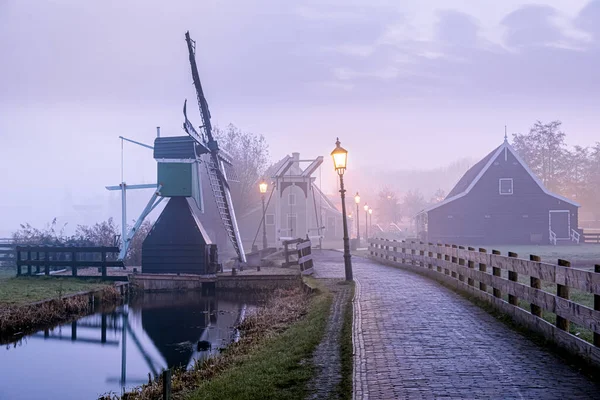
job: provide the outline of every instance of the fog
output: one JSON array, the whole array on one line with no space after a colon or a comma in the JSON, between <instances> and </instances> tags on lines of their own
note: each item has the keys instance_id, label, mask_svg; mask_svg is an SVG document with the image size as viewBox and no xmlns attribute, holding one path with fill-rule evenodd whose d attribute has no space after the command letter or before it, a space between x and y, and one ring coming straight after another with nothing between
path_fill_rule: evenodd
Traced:
<instances>
[{"instance_id":1,"label":"fog","mask_svg":"<svg viewBox=\"0 0 600 400\"><path fill-rule=\"evenodd\" d=\"M120 135L151 144L160 125L164 135L181 135L183 99L195 100L183 34L188 30L197 42L196 58L214 124L224 126L231 122L244 130L265 135L273 162L297 150L305 157L327 156L322 178L328 192L335 190L335 176L328 156L338 136L350 153L347 177L351 191L382 185L391 172L442 168L460 159L478 160L502 142L506 124L509 132L526 132L535 120L560 119L573 144L589 145L598 140L600 89L600 1L558 0L541 2L460 0L434 1L339 0L282 2L278 0L240 1L108 2L0 0L0 170L1 176L0 237L7 236L24 221L38 226L58 216L70 224L91 223L113 216L119 219L119 194L109 194L103 187L120 183ZM155 182L156 167L149 150L126 143L124 172L127 183ZM135 218L149 194L131 194L130 217ZM192 120L199 122L195 107ZM447 182L447 191L456 182Z\"/></svg>"}]
</instances>

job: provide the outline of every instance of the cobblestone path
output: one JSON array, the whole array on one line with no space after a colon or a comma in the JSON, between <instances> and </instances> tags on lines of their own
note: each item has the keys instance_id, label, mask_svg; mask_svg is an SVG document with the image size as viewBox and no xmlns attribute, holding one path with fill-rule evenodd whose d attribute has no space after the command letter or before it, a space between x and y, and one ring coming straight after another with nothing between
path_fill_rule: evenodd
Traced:
<instances>
[{"instance_id":1,"label":"cobblestone path","mask_svg":"<svg viewBox=\"0 0 600 400\"><path fill-rule=\"evenodd\" d=\"M341 381L340 335L344 319L344 315L351 294L350 285L338 284L345 281L339 279L324 279L323 282L334 295L331 307L331 311L324 336L314 353L313 362L317 369L314 379L308 384L309 392L307 399L337 399L336 390Z\"/></svg>"},{"instance_id":2,"label":"cobblestone path","mask_svg":"<svg viewBox=\"0 0 600 400\"><path fill-rule=\"evenodd\" d=\"M508 327L468 300L433 281L410 272L384 265L359 257L352 257L356 285L354 303L353 341L354 345L354 399L363 399L600 399L600 386L567 365L554 355ZM342 253L332 251L315 252L315 276L322 278L344 277Z\"/></svg>"}]
</instances>

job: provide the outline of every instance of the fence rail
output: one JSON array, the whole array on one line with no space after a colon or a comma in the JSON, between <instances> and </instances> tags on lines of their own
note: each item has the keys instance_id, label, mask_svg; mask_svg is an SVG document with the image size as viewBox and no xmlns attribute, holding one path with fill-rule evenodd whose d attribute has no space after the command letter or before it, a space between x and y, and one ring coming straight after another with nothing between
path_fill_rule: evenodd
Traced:
<instances>
[{"instance_id":1,"label":"fence rail","mask_svg":"<svg viewBox=\"0 0 600 400\"><path fill-rule=\"evenodd\" d=\"M17 276L22 275L32 275L41 273L40 268L43 268L44 275L50 275L50 271L51 267L71 267L72 276L78 276L77 271L78 268L94 267L99 267L103 279L107 278L107 267L123 267L123 261L111 261L107 260L107 254L119 253L119 247L61 247L39 246L16 246L16 254ZM78 255L92 255L92 258L98 258L101 260L82 260ZM22 267L27 266L27 272L23 274ZM34 274L33 267L37 267Z\"/></svg>"},{"instance_id":2,"label":"fence rail","mask_svg":"<svg viewBox=\"0 0 600 400\"><path fill-rule=\"evenodd\" d=\"M595 233L589 232L585 232L584 230L583 235L583 242L586 243L593 243L600 244L600 232L593 232Z\"/></svg>"},{"instance_id":3,"label":"fence rail","mask_svg":"<svg viewBox=\"0 0 600 400\"><path fill-rule=\"evenodd\" d=\"M531 255L529 260L519 258L516 253L509 252L508 256L502 256L499 251L493 250L491 254L482 249L444 244L429 244L413 241L398 241L374 238L369 240L369 253L372 258L388 263L404 266L452 285L490 303L519 322L541 333L548 339L595 364L600 366L600 265L596 266L595 272L572 269L568 261L560 260L555 264L540 262L539 256ZM584 292L594 297L594 308L570 300L570 288ZM593 332L593 344L569 333L571 322L581 326ZM556 295L542 290L542 281L556 285ZM556 324L551 324L542 318L543 311L556 314ZM519 275L529 277L529 285L518 282ZM528 311L519 307L519 300L529 303ZM502 271L507 272L507 278L503 277ZM502 297L507 294L508 302Z\"/></svg>"}]
</instances>

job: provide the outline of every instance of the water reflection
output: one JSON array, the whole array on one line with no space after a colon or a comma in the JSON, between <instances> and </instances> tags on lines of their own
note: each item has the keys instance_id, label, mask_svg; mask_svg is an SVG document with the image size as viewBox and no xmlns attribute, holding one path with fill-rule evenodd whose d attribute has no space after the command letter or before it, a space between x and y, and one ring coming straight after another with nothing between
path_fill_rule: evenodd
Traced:
<instances>
[{"instance_id":1,"label":"water reflection","mask_svg":"<svg viewBox=\"0 0 600 400\"><path fill-rule=\"evenodd\" d=\"M218 293L210 295L202 295L196 292L146 294L133 300L109 313L100 313L88 316L72 323L41 331L24 338L18 346L7 345L0 358L0 374L3 378L0 387L0 399L95 399L100 394L111 391L121 393L124 387L128 388L148 382L148 376L154 377L167 367L191 366L195 360L209 357L234 340L235 334L233 328L245 311L247 304L254 304L253 299L238 294ZM23 368L37 375L36 384L32 385Z\"/></svg>"}]
</instances>

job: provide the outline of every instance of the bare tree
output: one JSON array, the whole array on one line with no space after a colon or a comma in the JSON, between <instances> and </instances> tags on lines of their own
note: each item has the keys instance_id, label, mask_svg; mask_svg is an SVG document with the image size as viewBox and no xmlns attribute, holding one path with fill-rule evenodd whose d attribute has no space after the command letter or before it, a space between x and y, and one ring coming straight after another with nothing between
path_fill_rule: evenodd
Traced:
<instances>
[{"instance_id":1,"label":"bare tree","mask_svg":"<svg viewBox=\"0 0 600 400\"><path fill-rule=\"evenodd\" d=\"M217 127L212 128L215 137L218 141L221 148L225 150L233 159L234 168L239 184L232 184L232 194L233 200L237 214L242 214L255 204L259 204L260 198L258 191L258 184L269 163L269 156L268 145L263 135L242 131L233 124L229 124L224 130Z\"/></svg>"},{"instance_id":2,"label":"bare tree","mask_svg":"<svg viewBox=\"0 0 600 400\"><path fill-rule=\"evenodd\" d=\"M402 218L401 205L396 193L386 186L385 186L379 191L376 204L377 216L377 220L386 224L399 222Z\"/></svg>"}]
</instances>

